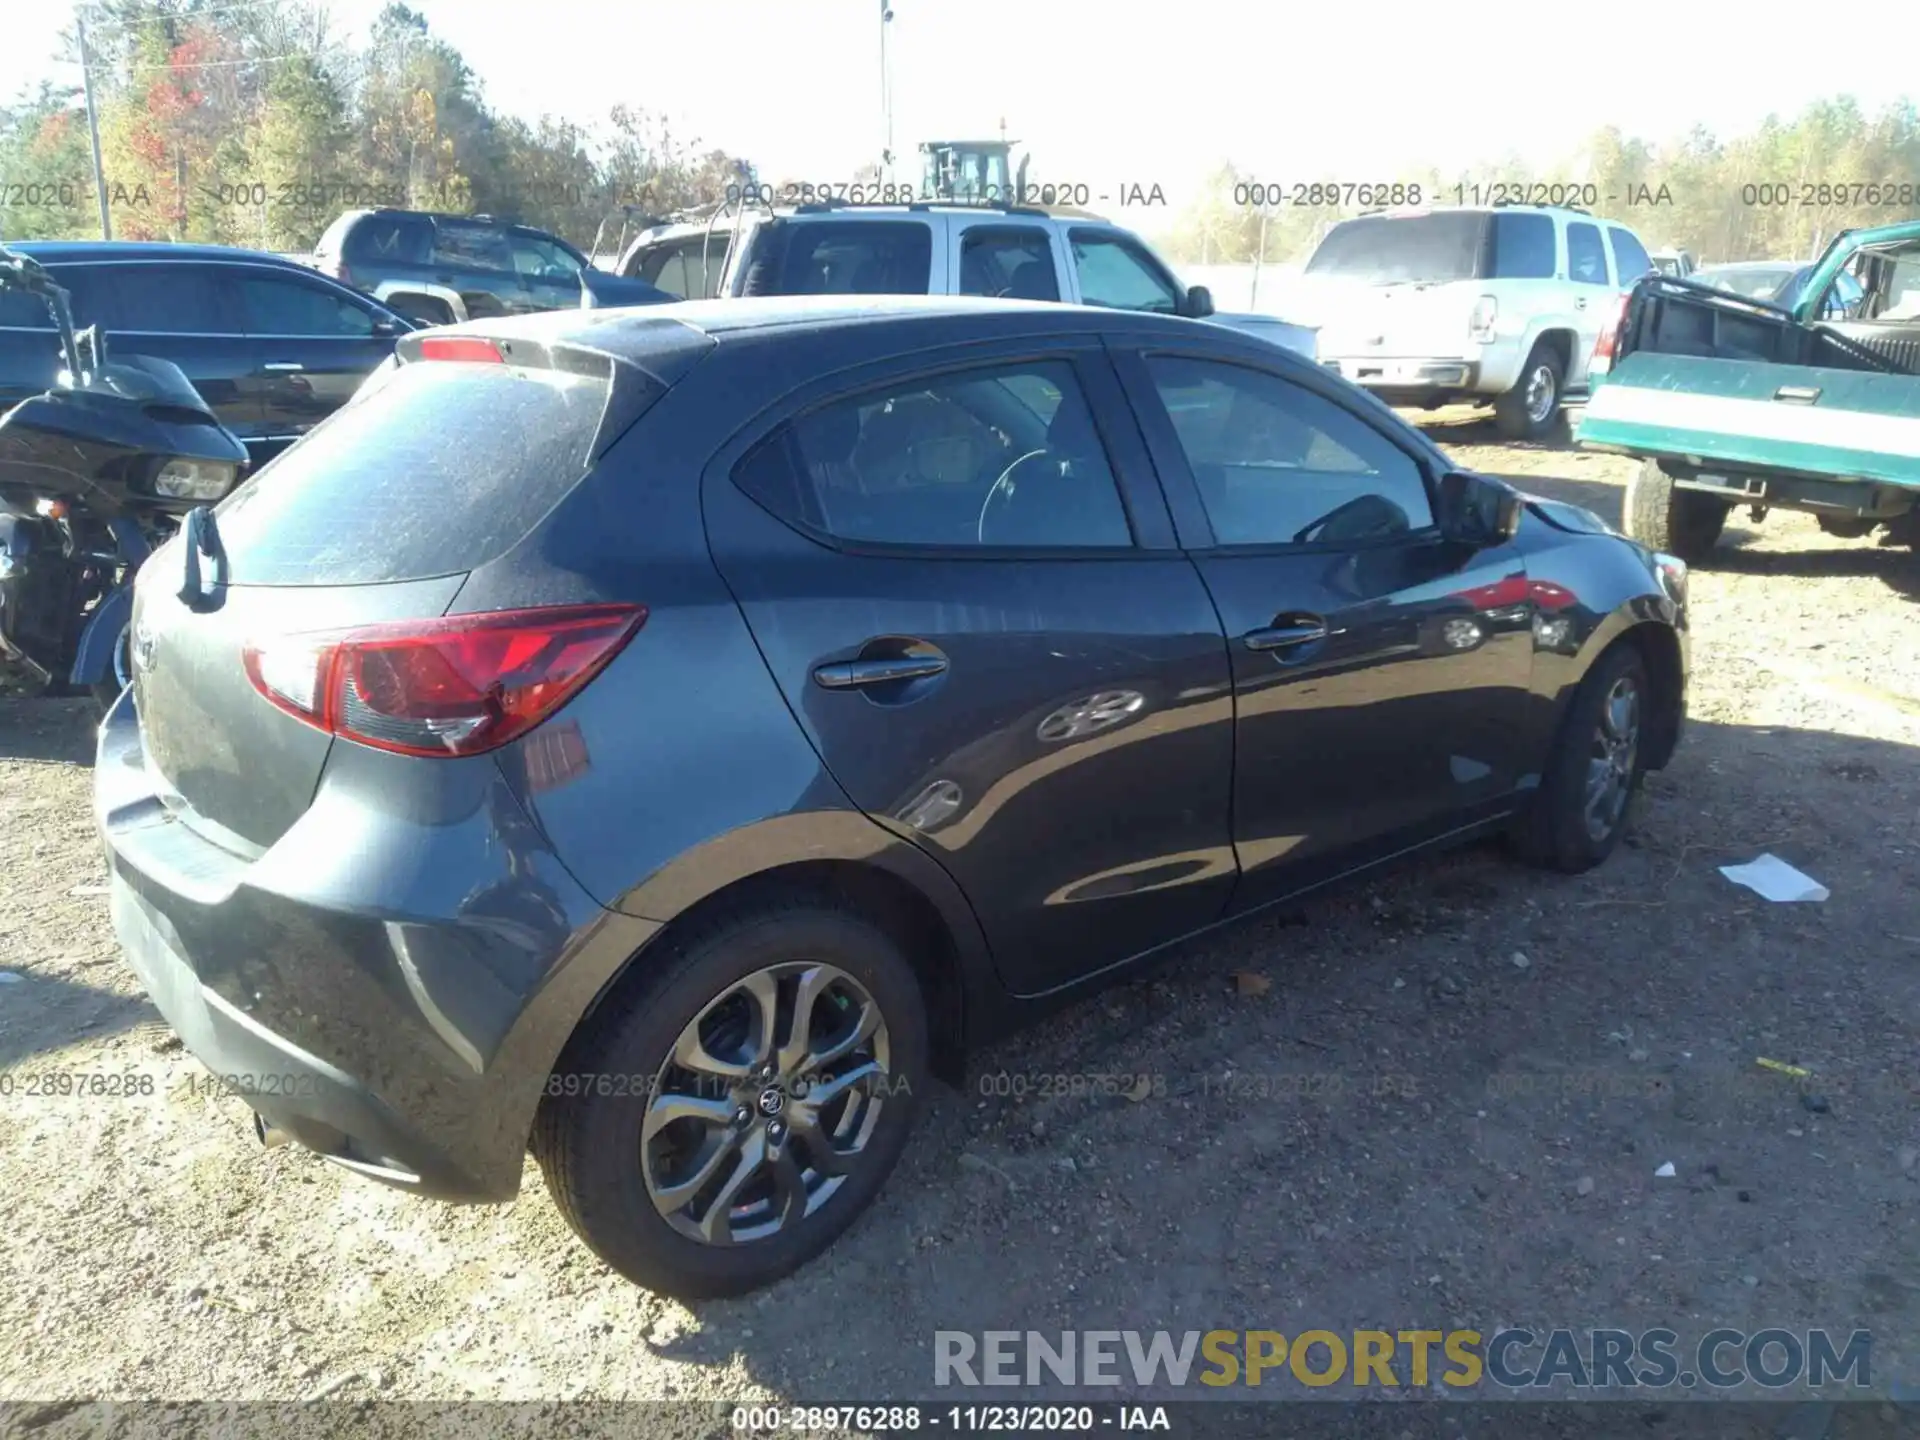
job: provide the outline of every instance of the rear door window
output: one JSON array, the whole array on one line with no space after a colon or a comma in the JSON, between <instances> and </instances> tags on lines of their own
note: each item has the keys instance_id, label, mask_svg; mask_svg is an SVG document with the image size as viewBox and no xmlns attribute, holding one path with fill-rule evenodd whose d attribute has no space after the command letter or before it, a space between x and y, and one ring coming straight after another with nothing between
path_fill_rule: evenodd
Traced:
<instances>
[{"instance_id":1,"label":"rear door window","mask_svg":"<svg viewBox=\"0 0 1920 1440\"><path fill-rule=\"evenodd\" d=\"M1582 284L1609 285L1607 260L1598 225L1584 222L1570 222L1566 229L1567 236L1569 277L1572 282Z\"/></svg>"},{"instance_id":2,"label":"rear door window","mask_svg":"<svg viewBox=\"0 0 1920 1440\"><path fill-rule=\"evenodd\" d=\"M218 508L218 527L236 585L341 585L406 580L463 572L498 557L526 534L587 473L609 392L605 380L563 372L478 364L418 362L395 368L248 480Z\"/></svg>"},{"instance_id":3,"label":"rear door window","mask_svg":"<svg viewBox=\"0 0 1920 1440\"><path fill-rule=\"evenodd\" d=\"M967 227L962 237L960 290L961 294L1056 302L1061 300L1049 234L1035 226L975 226Z\"/></svg>"},{"instance_id":4,"label":"rear door window","mask_svg":"<svg viewBox=\"0 0 1920 1440\"><path fill-rule=\"evenodd\" d=\"M60 277L72 293L76 326L100 325L111 334L238 334L241 328L227 267L174 262L75 267Z\"/></svg>"},{"instance_id":5,"label":"rear door window","mask_svg":"<svg viewBox=\"0 0 1920 1440\"><path fill-rule=\"evenodd\" d=\"M1553 220L1546 215L1525 213L1500 213L1493 217L1489 274L1494 279L1552 279L1558 271L1556 238Z\"/></svg>"},{"instance_id":6,"label":"rear door window","mask_svg":"<svg viewBox=\"0 0 1920 1440\"><path fill-rule=\"evenodd\" d=\"M778 289L757 293L800 294L926 294L931 287L932 235L930 226L918 220L841 222L837 223L789 223L774 227L769 239L785 247L778 266Z\"/></svg>"},{"instance_id":7,"label":"rear door window","mask_svg":"<svg viewBox=\"0 0 1920 1440\"><path fill-rule=\"evenodd\" d=\"M515 268L511 250L503 233L488 226L460 221L439 221L436 225L434 263L462 269L512 272Z\"/></svg>"},{"instance_id":8,"label":"rear door window","mask_svg":"<svg viewBox=\"0 0 1920 1440\"><path fill-rule=\"evenodd\" d=\"M1117 548L1133 545L1129 519L1087 399L1069 362L1028 361L905 380L817 407L785 426L746 458L736 472L736 483L776 516L814 533L855 543L947 549L974 547Z\"/></svg>"},{"instance_id":9,"label":"rear door window","mask_svg":"<svg viewBox=\"0 0 1920 1440\"><path fill-rule=\"evenodd\" d=\"M1178 314L1180 296L1176 285L1131 239L1098 231L1081 229L1070 232L1070 244L1083 303L1108 308L1167 314Z\"/></svg>"}]
</instances>

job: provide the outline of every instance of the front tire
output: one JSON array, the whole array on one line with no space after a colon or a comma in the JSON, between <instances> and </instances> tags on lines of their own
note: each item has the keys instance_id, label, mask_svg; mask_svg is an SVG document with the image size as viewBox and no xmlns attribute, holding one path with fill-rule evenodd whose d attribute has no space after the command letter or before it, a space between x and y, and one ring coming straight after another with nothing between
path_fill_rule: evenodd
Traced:
<instances>
[{"instance_id":1,"label":"front tire","mask_svg":"<svg viewBox=\"0 0 1920 1440\"><path fill-rule=\"evenodd\" d=\"M1496 399L1494 409L1496 427L1501 435L1510 439L1539 440L1550 432L1560 417L1565 368L1551 345L1541 340L1529 355L1513 388Z\"/></svg>"},{"instance_id":2,"label":"front tire","mask_svg":"<svg viewBox=\"0 0 1920 1440\"><path fill-rule=\"evenodd\" d=\"M1624 832L1643 775L1642 748L1646 718L1653 709L1648 673L1641 654L1631 642L1620 642L1601 656L1581 683L1568 709L1531 806L1516 825L1513 837L1522 856L1533 864L1567 873L1582 873L1609 857Z\"/></svg>"},{"instance_id":3,"label":"front tire","mask_svg":"<svg viewBox=\"0 0 1920 1440\"><path fill-rule=\"evenodd\" d=\"M1644 460L1628 481L1623 502L1624 533L1655 550L1665 551L1691 564L1701 561L1716 545L1731 507L1712 496L1676 488L1672 479L1655 459Z\"/></svg>"},{"instance_id":4,"label":"front tire","mask_svg":"<svg viewBox=\"0 0 1920 1440\"><path fill-rule=\"evenodd\" d=\"M891 938L863 919L808 899L763 902L724 913L660 954L640 958L648 977L590 1020L553 1073L532 1144L557 1205L572 1228L608 1265L649 1290L686 1299L743 1294L770 1284L824 1251L871 1202L898 1161L929 1078L925 1001L914 970Z\"/></svg>"}]
</instances>

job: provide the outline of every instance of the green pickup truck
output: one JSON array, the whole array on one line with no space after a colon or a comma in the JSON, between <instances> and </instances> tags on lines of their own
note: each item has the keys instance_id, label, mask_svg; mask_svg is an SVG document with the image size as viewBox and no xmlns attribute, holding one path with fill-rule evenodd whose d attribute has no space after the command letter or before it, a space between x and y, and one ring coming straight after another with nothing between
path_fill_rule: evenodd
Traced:
<instances>
[{"instance_id":1,"label":"green pickup truck","mask_svg":"<svg viewBox=\"0 0 1920 1440\"><path fill-rule=\"evenodd\" d=\"M1756 520L1775 508L1812 513L1828 534L1858 538L1883 527L1890 542L1920 547L1920 220L1842 233L1830 244L1789 310L1674 277L1648 276L1623 298L1612 323L1603 329L1591 363L1591 395L1576 435L1584 448L1641 457L1624 499L1624 531L1652 548L1695 562L1712 549L1733 506L1747 505ZM1843 271L1861 283L1863 295L1829 319L1828 296Z\"/></svg>"}]
</instances>

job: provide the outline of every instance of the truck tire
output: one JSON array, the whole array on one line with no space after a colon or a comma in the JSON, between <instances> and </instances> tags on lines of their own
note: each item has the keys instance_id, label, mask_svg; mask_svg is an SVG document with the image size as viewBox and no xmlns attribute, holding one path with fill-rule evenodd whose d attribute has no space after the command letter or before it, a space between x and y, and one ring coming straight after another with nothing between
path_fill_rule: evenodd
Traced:
<instances>
[{"instance_id":1,"label":"truck tire","mask_svg":"<svg viewBox=\"0 0 1920 1440\"><path fill-rule=\"evenodd\" d=\"M1645 459L1628 481L1623 503L1624 533L1651 548L1672 554L1691 564L1703 559L1713 548L1722 531L1730 506L1708 495L1677 489L1672 480L1656 460Z\"/></svg>"},{"instance_id":2,"label":"truck tire","mask_svg":"<svg viewBox=\"0 0 1920 1440\"><path fill-rule=\"evenodd\" d=\"M1494 410L1496 427L1501 435L1510 439L1536 440L1545 436L1560 418L1563 383L1563 366L1551 344L1543 339L1533 347L1513 388L1495 399Z\"/></svg>"}]
</instances>

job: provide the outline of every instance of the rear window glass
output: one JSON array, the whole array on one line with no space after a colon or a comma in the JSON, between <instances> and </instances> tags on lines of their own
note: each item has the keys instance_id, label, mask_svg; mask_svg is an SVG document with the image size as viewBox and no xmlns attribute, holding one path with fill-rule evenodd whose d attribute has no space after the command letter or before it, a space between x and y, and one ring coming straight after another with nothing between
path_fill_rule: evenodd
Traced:
<instances>
[{"instance_id":1,"label":"rear window glass","mask_svg":"<svg viewBox=\"0 0 1920 1440\"><path fill-rule=\"evenodd\" d=\"M422 216L374 214L363 218L352 226L346 238L345 259L369 264L406 264L423 265L430 262L433 237L431 223Z\"/></svg>"},{"instance_id":2,"label":"rear window glass","mask_svg":"<svg viewBox=\"0 0 1920 1440\"><path fill-rule=\"evenodd\" d=\"M1486 212L1464 211L1416 215L1359 217L1336 225L1321 242L1306 266L1306 273L1368 280L1377 283L1434 283L1480 278L1487 219Z\"/></svg>"},{"instance_id":3,"label":"rear window glass","mask_svg":"<svg viewBox=\"0 0 1920 1440\"><path fill-rule=\"evenodd\" d=\"M416 579L466 571L497 557L526 535L587 472L609 391L605 381L556 371L421 361L397 368L247 480L216 512L234 584L333 585Z\"/></svg>"},{"instance_id":4,"label":"rear window glass","mask_svg":"<svg viewBox=\"0 0 1920 1440\"><path fill-rule=\"evenodd\" d=\"M55 328L51 312L45 300L35 294L9 289L0 291L0 328L44 330L50 331Z\"/></svg>"},{"instance_id":5,"label":"rear window glass","mask_svg":"<svg viewBox=\"0 0 1920 1440\"><path fill-rule=\"evenodd\" d=\"M931 280L931 228L918 220L817 224L787 223L765 227L762 243L766 246L765 262L757 252L750 274L750 294L926 294Z\"/></svg>"}]
</instances>

